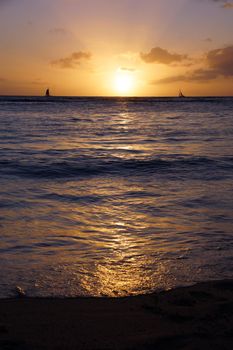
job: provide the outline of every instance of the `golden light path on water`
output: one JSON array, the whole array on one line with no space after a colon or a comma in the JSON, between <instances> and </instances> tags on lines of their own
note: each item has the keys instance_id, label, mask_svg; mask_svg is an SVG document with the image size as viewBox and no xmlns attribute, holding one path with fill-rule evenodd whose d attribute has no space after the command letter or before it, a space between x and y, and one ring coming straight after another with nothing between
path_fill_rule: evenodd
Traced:
<instances>
[{"instance_id":1,"label":"golden light path on water","mask_svg":"<svg viewBox=\"0 0 233 350\"><path fill-rule=\"evenodd\" d=\"M88 242L89 251L78 257L68 251L62 259L65 263L67 276L74 273L76 280L73 285L75 295L75 283L83 289L87 294L101 296L105 295L116 296L131 295L154 290L159 285L168 288L173 283L165 280L170 268L170 262L161 260L161 256L177 250L179 246L178 241L175 248L168 235L166 238L166 232L172 229L181 230L186 229L177 221L171 220L167 217L161 218L154 217L154 213L148 214L143 212L144 203L155 205L155 200L145 197L141 200L135 200L134 193L146 191L140 186L133 186L127 183L110 180L104 183L94 184L95 195L110 199L104 204L95 204L87 209L76 207L68 214L65 208L59 208L59 211L65 211L66 220L80 223L78 229L73 229L69 236L77 237L78 241ZM129 197L126 201L122 203L122 196L124 196L127 190ZM134 205L138 206L140 212L135 212ZM157 245L153 237L156 233L158 241ZM67 234L67 228L61 235ZM157 201L161 201L158 196ZM129 194L132 194L131 200ZM78 266L77 271L74 269Z\"/></svg>"},{"instance_id":2,"label":"golden light path on water","mask_svg":"<svg viewBox=\"0 0 233 350\"><path fill-rule=\"evenodd\" d=\"M79 196L86 196L90 195L105 198L105 201L94 203L87 207L68 202L62 205L54 207L53 203L47 203L47 206L39 209L35 207L36 213L27 213L22 209L22 217L27 215L32 217L36 215L39 219L33 223L22 220L16 227L17 233L21 231L22 245L25 233L30 232L32 246L34 241L47 242L38 246L36 251L29 252L27 258L35 260L35 253L40 255L46 249L45 255L40 257L40 262L44 259L44 264L55 267L44 271L43 276L38 276L36 283L38 291L45 290L53 294L77 295L116 296L132 295L155 290L158 286L168 288L173 285L168 276L172 261L160 259L165 254L171 254L179 248L179 241L175 246L166 232L185 229L177 220L166 217L156 217L154 212L148 213L144 212L144 205L159 206L160 198L149 198L145 193L147 183L143 186L136 186L122 180L110 180L96 181L88 190L79 183ZM68 197L77 195L76 182L69 184L69 190L64 193ZM59 189L54 186L49 192L56 194ZM143 199L134 198L136 193L142 193ZM48 223L48 218L53 217L53 222ZM183 254L188 249L180 247ZM36 263L31 265L37 270ZM152 237L156 236L156 240Z\"/></svg>"},{"instance_id":3,"label":"golden light path on water","mask_svg":"<svg viewBox=\"0 0 233 350\"><path fill-rule=\"evenodd\" d=\"M117 296L132 295L145 292L152 291L158 286L164 285L169 289L169 284L166 280L166 276L169 272L169 264L156 258L163 252L171 252L175 249L171 247L165 241L158 244L156 252L154 242L143 236L142 232L151 232L154 226L156 231L160 228L166 231L172 224L168 222L167 218L155 220L157 219L147 218L144 214L136 215L128 211L124 211L124 208L119 208L119 212L113 209L106 210L109 217L119 217L118 221L112 221L108 223L112 230L106 230L111 235L110 242L102 243L101 249L109 249L113 252L104 258L102 263L96 263L92 276L84 275L81 282L85 290L100 296Z\"/></svg>"},{"instance_id":4,"label":"golden light path on water","mask_svg":"<svg viewBox=\"0 0 233 350\"><path fill-rule=\"evenodd\" d=\"M222 232L231 232L230 213L227 203L230 199L230 181L225 180L224 186L216 186L215 179L204 183L195 167L198 161L205 170L204 176L209 176L211 163L203 163L201 157L217 153L208 142L196 142L195 133L189 131L197 125L197 135L201 127L207 128L202 117L194 119L188 116L180 122L178 113L168 106L169 112L164 114L164 100L160 112L154 113L157 103L145 100L144 104L137 100L130 108L124 99L119 99L103 113L96 113L96 100L91 115L91 104L82 103L79 115L76 104L72 105L70 115L62 113L63 123L58 135L52 129L48 141L44 136L46 129L42 123L42 140L27 144L28 136L22 139L20 153L28 155L28 148L32 153L32 161L24 168L27 158L23 158L21 171L24 176L2 182L2 192L6 199L7 206L1 208L1 236L4 243L4 250L1 256L4 275L2 279L8 286L16 282L32 296L48 295L65 296L89 295L96 296L124 296L151 292L158 289L167 289L180 284L184 285L215 276L216 257L227 256L228 239L222 240ZM39 123L29 131L37 133L42 118L28 118L27 123ZM62 124L55 111L48 123L48 127ZM217 206L222 200L223 189L225 198L222 206ZM216 148L221 151L221 143ZM34 175L28 176L29 170Z\"/></svg>"}]
</instances>

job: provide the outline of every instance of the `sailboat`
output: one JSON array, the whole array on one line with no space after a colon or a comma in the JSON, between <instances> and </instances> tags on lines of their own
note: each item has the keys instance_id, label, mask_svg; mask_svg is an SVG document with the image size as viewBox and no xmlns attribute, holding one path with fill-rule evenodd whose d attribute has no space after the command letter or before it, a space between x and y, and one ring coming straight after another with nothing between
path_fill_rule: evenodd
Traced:
<instances>
[{"instance_id":1,"label":"sailboat","mask_svg":"<svg viewBox=\"0 0 233 350\"><path fill-rule=\"evenodd\" d=\"M179 98L184 98L185 97L180 89L179 93L178 97L179 95Z\"/></svg>"},{"instance_id":2,"label":"sailboat","mask_svg":"<svg viewBox=\"0 0 233 350\"><path fill-rule=\"evenodd\" d=\"M46 89L45 95L46 97L50 97L50 93L49 89Z\"/></svg>"}]
</instances>

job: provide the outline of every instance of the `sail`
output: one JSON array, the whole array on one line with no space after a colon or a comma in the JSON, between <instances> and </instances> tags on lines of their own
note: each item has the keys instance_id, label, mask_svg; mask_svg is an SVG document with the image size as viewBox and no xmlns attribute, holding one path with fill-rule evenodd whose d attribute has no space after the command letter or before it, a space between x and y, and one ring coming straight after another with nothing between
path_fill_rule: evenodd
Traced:
<instances>
[{"instance_id":1,"label":"sail","mask_svg":"<svg viewBox=\"0 0 233 350\"><path fill-rule=\"evenodd\" d=\"M185 97L180 89L179 94L180 99L181 97Z\"/></svg>"},{"instance_id":2,"label":"sail","mask_svg":"<svg viewBox=\"0 0 233 350\"><path fill-rule=\"evenodd\" d=\"M50 96L50 92L49 89L47 89L45 95L45 96L49 97Z\"/></svg>"}]
</instances>

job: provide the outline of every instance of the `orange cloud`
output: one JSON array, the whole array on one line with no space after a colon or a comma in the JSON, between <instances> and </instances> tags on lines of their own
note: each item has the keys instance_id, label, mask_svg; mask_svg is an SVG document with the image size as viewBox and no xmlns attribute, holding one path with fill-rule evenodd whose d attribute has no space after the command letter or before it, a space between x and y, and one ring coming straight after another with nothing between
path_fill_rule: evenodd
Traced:
<instances>
[{"instance_id":1,"label":"orange cloud","mask_svg":"<svg viewBox=\"0 0 233 350\"><path fill-rule=\"evenodd\" d=\"M90 54L92 53L79 51L80 52L73 52L70 56L56 60L52 61L51 64L60 68L74 68L82 63L82 61L89 60L91 57L92 55Z\"/></svg>"},{"instance_id":2,"label":"orange cloud","mask_svg":"<svg viewBox=\"0 0 233 350\"><path fill-rule=\"evenodd\" d=\"M222 3L222 6L221 7L228 9L233 9L233 3L232 1L220 0L211 0L214 2Z\"/></svg>"},{"instance_id":3,"label":"orange cloud","mask_svg":"<svg viewBox=\"0 0 233 350\"><path fill-rule=\"evenodd\" d=\"M187 59L187 55L183 55L175 53L171 53L169 52L165 49L159 47L155 47L154 49L153 47L149 53L141 53L140 56L143 61L147 63L156 63L169 65L173 63L180 62L186 59Z\"/></svg>"},{"instance_id":4,"label":"orange cloud","mask_svg":"<svg viewBox=\"0 0 233 350\"><path fill-rule=\"evenodd\" d=\"M223 5L223 8L232 8L233 10L233 3L227 2Z\"/></svg>"}]
</instances>

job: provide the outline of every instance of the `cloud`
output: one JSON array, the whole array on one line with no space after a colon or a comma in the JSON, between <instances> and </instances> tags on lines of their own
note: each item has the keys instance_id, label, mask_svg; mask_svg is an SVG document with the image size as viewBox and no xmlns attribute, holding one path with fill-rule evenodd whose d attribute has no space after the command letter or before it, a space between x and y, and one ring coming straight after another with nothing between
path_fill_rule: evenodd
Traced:
<instances>
[{"instance_id":1,"label":"cloud","mask_svg":"<svg viewBox=\"0 0 233 350\"><path fill-rule=\"evenodd\" d=\"M133 68L122 67L120 68L122 71L135 72L135 69Z\"/></svg>"},{"instance_id":2,"label":"cloud","mask_svg":"<svg viewBox=\"0 0 233 350\"><path fill-rule=\"evenodd\" d=\"M233 76L233 45L229 46L222 49L218 49L210 51L207 55L207 63L211 69L213 69L218 75L229 76Z\"/></svg>"},{"instance_id":3,"label":"cloud","mask_svg":"<svg viewBox=\"0 0 233 350\"><path fill-rule=\"evenodd\" d=\"M155 81L150 82L153 84L158 83L162 84L178 82L182 81L187 82L193 81L200 82L209 81L215 79L219 77L232 78L233 76L233 45L224 48L212 50L208 52L206 56L205 63L206 68L197 69L193 71L188 72L184 75L180 75L169 77Z\"/></svg>"},{"instance_id":4,"label":"cloud","mask_svg":"<svg viewBox=\"0 0 233 350\"><path fill-rule=\"evenodd\" d=\"M155 81L150 82L153 84L165 84L179 82L183 81L184 82L195 82L193 81L199 82L203 82L215 79L219 75L213 70L197 69L197 70L190 72L189 72L184 75L179 75L165 78Z\"/></svg>"},{"instance_id":5,"label":"cloud","mask_svg":"<svg viewBox=\"0 0 233 350\"><path fill-rule=\"evenodd\" d=\"M187 55L182 55L175 53L171 53L169 52L165 49L158 47L153 47L149 53L141 53L140 56L143 61L147 63L156 63L169 65L174 63L183 61L183 60L187 59Z\"/></svg>"},{"instance_id":6,"label":"cloud","mask_svg":"<svg viewBox=\"0 0 233 350\"><path fill-rule=\"evenodd\" d=\"M0 83L2 83L6 82L6 79L5 78L1 78L0 76Z\"/></svg>"},{"instance_id":7,"label":"cloud","mask_svg":"<svg viewBox=\"0 0 233 350\"><path fill-rule=\"evenodd\" d=\"M209 42L209 43L213 41L211 38L206 38L202 40L205 42Z\"/></svg>"},{"instance_id":8,"label":"cloud","mask_svg":"<svg viewBox=\"0 0 233 350\"><path fill-rule=\"evenodd\" d=\"M56 66L62 68L74 68L78 65L79 65L84 61L88 60L91 58L91 54L92 53L79 51L80 52L74 52L69 56L57 60L51 61L52 66Z\"/></svg>"},{"instance_id":9,"label":"cloud","mask_svg":"<svg viewBox=\"0 0 233 350\"><path fill-rule=\"evenodd\" d=\"M225 8L229 9L233 9L233 3L229 2L225 2L227 3L224 3L222 7Z\"/></svg>"},{"instance_id":10,"label":"cloud","mask_svg":"<svg viewBox=\"0 0 233 350\"><path fill-rule=\"evenodd\" d=\"M57 35L61 35L63 36L69 33L68 32L65 28L60 27L56 27L49 30L50 35L51 34Z\"/></svg>"},{"instance_id":11,"label":"cloud","mask_svg":"<svg viewBox=\"0 0 233 350\"><path fill-rule=\"evenodd\" d=\"M222 3L222 6L220 6L226 9L233 9L233 1L219 0L209 0L212 2Z\"/></svg>"}]
</instances>

